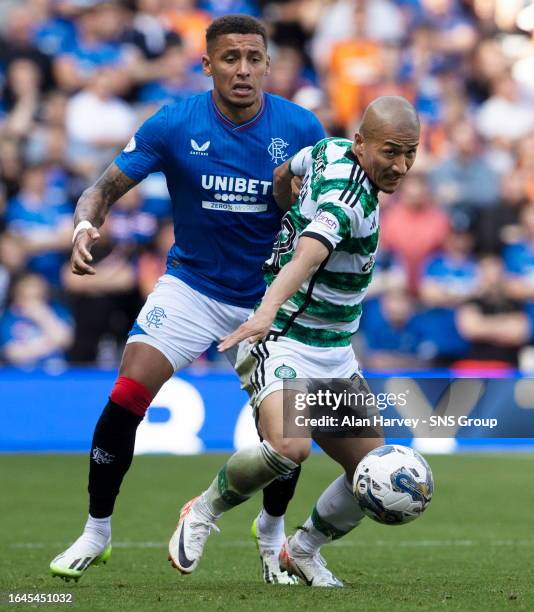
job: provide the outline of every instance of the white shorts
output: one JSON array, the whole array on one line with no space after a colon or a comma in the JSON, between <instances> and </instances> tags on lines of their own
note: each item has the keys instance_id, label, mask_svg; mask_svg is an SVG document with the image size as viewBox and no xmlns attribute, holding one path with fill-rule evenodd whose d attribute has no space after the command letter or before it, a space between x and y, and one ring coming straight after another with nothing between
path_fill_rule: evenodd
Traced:
<instances>
[{"instance_id":1,"label":"white shorts","mask_svg":"<svg viewBox=\"0 0 534 612\"><path fill-rule=\"evenodd\" d=\"M265 340L261 343L251 344L246 341L239 345L235 367L240 379L242 388L246 390L250 397L250 402L255 412L264 398L275 391L283 390L284 380L296 378L303 379L313 379L338 378L349 379L360 372L359 366L352 346L334 347L318 347L307 345L280 335L276 340Z\"/></svg>"},{"instance_id":2,"label":"white shorts","mask_svg":"<svg viewBox=\"0 0 534 612\"><path fill-rule=\"evenodd\" d=\"M176 371L188 365L208 349L213 342L230 333L247 320L251 313L251 309L224 304L197 291L182 281L166 273L158 281L153 291L148 297L129 335L127 343L143 342L156 348L166 357ZM231 362L235 361L235 356L230 353L228 357Z\"/></svg>"}]
</instances>

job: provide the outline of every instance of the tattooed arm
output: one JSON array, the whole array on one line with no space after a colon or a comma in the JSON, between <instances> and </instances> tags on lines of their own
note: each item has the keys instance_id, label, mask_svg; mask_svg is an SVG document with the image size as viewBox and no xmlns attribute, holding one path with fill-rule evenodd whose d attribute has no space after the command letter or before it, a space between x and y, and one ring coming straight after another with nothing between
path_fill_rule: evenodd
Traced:
<instances>
[{"instance_id":1,"label":"tattooed arm","mask_svg":"<svg viewBox=\"0 0 534 612\"><path fill-rule=\"evenodd\" d=\"M78 275L95 274L95 269L89 264L92 260L90 249L100 237L98 229L104 222L109 209L114 202L119 199L137 183L121 171L116 164L112 163L94 185L84 191L78 201L75 212L74 219L75 228L81 221L89 221L94 227L80 231L77 236L74 244L71 259L71 268L73 273Z\"/></svg>"}]
</instances>

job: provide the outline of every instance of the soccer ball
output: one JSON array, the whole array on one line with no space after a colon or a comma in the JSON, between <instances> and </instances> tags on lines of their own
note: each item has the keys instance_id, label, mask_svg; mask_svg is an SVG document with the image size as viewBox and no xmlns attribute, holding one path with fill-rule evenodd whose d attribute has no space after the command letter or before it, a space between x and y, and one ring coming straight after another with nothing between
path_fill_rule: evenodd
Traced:
<instances>
[{"instance_id":1,"label":"soccer ball","mask_svg":"<svg viewBox=\"0 0 534 612\"><path fill-rule=\"evenodd\" d=\"M421 515L430 503L433 492L433 475L427 462L416 450L400 445L386 445L375 449L367 454L358 465L353 479L353 490L363 512L377 522L390 525L398 525L412 521Z\"/></svg>"}]
</instances>

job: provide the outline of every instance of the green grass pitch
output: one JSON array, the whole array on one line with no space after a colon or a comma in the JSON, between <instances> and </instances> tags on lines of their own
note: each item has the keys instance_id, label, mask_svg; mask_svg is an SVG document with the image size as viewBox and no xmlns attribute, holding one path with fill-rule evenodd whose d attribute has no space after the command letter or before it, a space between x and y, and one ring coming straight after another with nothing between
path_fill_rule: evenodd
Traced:
<instances>
[{"instance_id":1,"label":"green grass pitch","mask_svg":"<svg viewBox=\"0 0 534 612\"><path fill-rule=\"evenodd\" d=\"M220 521L221 533L210 536L201 565L194 575L183 577L167 564L166 542L176 523L179 506L206 486L224 460L222 455L183 457L137 457L124 485L114 516L114 552L107 566L91 568L78 583L65 583L49 575L48 562L78 535L86 514L86 457L68 455L22 455L0 456L0 537L2 552L0 559L0 592L73 592L76 610L174 611L233 610L382 610L534 610L534 454L429 456L436 483L434 499L426 514L414 523L399 527L382 526L366 519L359 528L345 538L322 549L331 569L346 583L346 589L334 590L264 585L260 580L259 563L248 529L261 501L259 496L228 514ZM289 511L286 526L288 531L305 519L316 497L338 472L337 466L323 455L315 455L305 464L300 484ZM45 605L45 609L66 609L60 606Z\"/></svg>"}]
</instances>

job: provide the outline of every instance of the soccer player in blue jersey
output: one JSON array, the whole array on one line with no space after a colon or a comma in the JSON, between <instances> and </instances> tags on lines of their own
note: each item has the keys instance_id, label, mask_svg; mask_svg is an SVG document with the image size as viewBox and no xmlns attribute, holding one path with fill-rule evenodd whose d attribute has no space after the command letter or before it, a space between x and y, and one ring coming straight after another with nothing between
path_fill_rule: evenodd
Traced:
<instances>
[{"instance_id":1,"label":"soccer player in blue jersey","mask_svg":"<svg viewBox=\"0 0 534 612\"><path fill-rule=\"evenodd\" d=\"M246 320L265 289L261 271L262 263L269 255L282 218L272 194L272 170L302 148L323 138L323 129L311 113L283 99L262 92L262 82L269 69L265 30L259 22L246 16L226 16L214 21L206 32L207 52L203 59L204 72L213 79L213 90L164 108L148 119L95 184L83 193L76 207L71 271L80 275L95 273L90 252L111 204L152 172L164 172L173 205L175 241L168 256L166 273L161 277L131 330L116 382L94 432L89 469L89 518L79 539L51 562L52 573L66 579L78 579L90 565L106 561L111 552L111 517L119 488L132 460L137 427L161 386L177 371L191 363L215 341L228 334ZM283 516L294 491L298 471L288 479L275 481L264 490L264 506L253 526L261 558L264 579L269 582L290 583L294 580L278 568L278 553L284 538Z\"/></svg>"}]
</instances>

